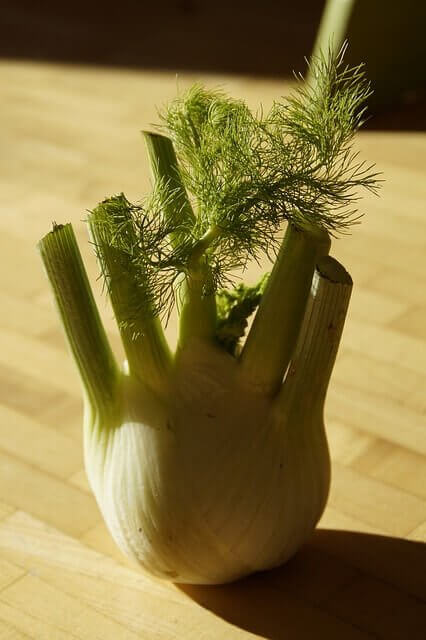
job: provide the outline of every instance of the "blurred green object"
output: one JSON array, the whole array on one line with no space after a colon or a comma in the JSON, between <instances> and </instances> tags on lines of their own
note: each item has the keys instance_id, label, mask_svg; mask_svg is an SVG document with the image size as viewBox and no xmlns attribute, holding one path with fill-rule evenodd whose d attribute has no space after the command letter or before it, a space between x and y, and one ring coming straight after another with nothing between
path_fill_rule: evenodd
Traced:
<instances>
[{"instance_id":1,"label":"blurred green object","mask_svg":"<svg viewBox=\"0 0 426 640\"><path fill-rule=\"evenodd\" d=\"M380 112L386 107L416 102L426 95L426 70L424 61L426 57L426 2L422 0L327 0L323 13L313 51L314 54L328 49L330 42L338 49L346 38L350 44L345 59L350 66L362 61L366 62L366 71L375 91L369 102L369 112Z\"/></svg>"}]
</instances>

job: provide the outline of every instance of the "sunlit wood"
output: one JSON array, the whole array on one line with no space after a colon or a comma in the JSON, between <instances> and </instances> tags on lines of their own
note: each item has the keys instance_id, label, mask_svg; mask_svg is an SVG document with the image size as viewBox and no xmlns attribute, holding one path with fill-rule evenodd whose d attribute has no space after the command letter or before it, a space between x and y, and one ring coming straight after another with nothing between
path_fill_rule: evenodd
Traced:
<instances>
[{"instance_id":1,"label":"sunlit wood","mask_svg":"<svg viewBox=\"0 0 426 640\"><path fill-rule=\"evenodd\" d=\"M177 79L171 74L1 62L0 73L2 150L0 156L1 213L0 235L0 638L129 640L133 638L235 640L258 637L303 639L424 638L426 582L426 390L426 134L362 132L356 141L367 160L376 161L385 179L380 199L370 196L361 201L366 218L350 237L335 241L332 252L354 276L353 298L327 402L326 419L334 470L329 505L312 540L286 567L227 587L176 587L150 579L123 558L110 540L85 479L82 456L80 387L64 341L35 245L53 222L73 222L114 348L120 351L117 329L102 297L95 261L85 237L84 213L106 195L124 191L130 199L139 199L149 187L149 173L140 131L156 120L156 108L194 80L226 85L230 93L246 99L254 109L262 102L266 108L288 88L277 81L185 75ZM260 269L253 267L247 277L252 280ZM167 334L176 334L172 319Z\"/></svg>"}]
</instances>

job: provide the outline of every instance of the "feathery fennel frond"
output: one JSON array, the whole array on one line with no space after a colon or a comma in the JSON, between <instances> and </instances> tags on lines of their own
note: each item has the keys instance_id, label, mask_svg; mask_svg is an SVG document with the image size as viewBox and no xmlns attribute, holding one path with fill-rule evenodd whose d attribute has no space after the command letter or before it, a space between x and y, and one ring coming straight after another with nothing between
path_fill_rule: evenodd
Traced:
<instances>
[{"instance_id":1,"label":"feathery fennel frond","mask_svg":"<svg viewBox=\"0 0 426 640\"><path fill-rule=\"evenodd\" d=\"M289 220L296 228L317 227L333 235L346 232L361 217L356 208L360 188L376 192L379 181L373 167L359 160L352 148L353 137L365 117L365 103L371 91L361 66L350 69L344 65L345 46L339 53L328 52L311 61L311 77L315 79L309 86L299 77L299 85L291 96L275 103L269 113L253 114L243 101L230 98L222 90L209 90L197 85L171 102L163 113L161 129L172 141L175 154L173 172L168 179L161 178L159 168L152 195L141 205L133 205L122 195L104 201L96 210L95 223L103 232L102 238L128 266L135 284L134 302L129 304L128 323L137 314L168 315L174 303L179 274L196 275L199 261L208 266L208 275L202 288L204 296L232 283L235 269L244 269L250 260L259 260L263 254L274 256L281 242L280 232L282 223Z\"/></svg>"},{"instance_id":2,"label":"feathery fennel frond","mask_svg":"<svg viewBox=\"0 0 426 640\"><path fill-rule=\"evenodd\" d=\"M229 98L223 92L207 90L196 84L182 97L172 102L163 116L166 131L174 142L184 183L194 202L197 219L195 233L200 236L213 226L220 230L215 243L215 253L223 257L225 264L230 256L242 267L249 257L257 257L259 253L269 249L276 242L276 233L282 218L270 203L271 188L263 167L264 159L262 149L264 138L259 118L252 114L244 102Z\"/></svg>"},{"instance_id":3,"label":"feathery fennel frond","mask_svg":"<svg viewBox=\"0 0 426 640\"><path fill-rule=\"evenodd\" d=\"M227 98L222 92L206 90L197 85L171 103L163 116L164 125L176 148L185 185L196 204L198 224L203 233L209 226L216 225L221 229L221 238L227 238L225 246L217 242L217 253L230 245L243 264L247 256L256 257L256 253L274 248L277 229L283 220L289 220L299 227L311 224L321 227L335 235L346 230L359 219L355 205L360 187L375 191L378 182L372 166L360 161L351 148L353 137L365 117L365 103L371 91L361 65L354 68L344 66L345 46L337 53L329 52L314 59L310 62L315 84L307 85L299 77L299 85L291 96L275 103L269 114L254 116L243 102Z\"/></svg>"},{"instance_id":4,"label":"feathery fennel frond","mask_svg":"<svg viewBox=\"0 0 426 640\"><path fill-rule=\"evenodd\" d=\"M369 83L365 77L363 65L353 68L344 65L345 44L338 53L321 54L310 62L312 81L309 85L300 81L295 93L282 102L275 102L266 123L270 142L268 150L271 182L277 184L289 219L297 226L306 223L321 226L333 235L344 232L360 218L355 206L361 187L376 193L378 186L378 173L373 172L374 166L358 160L358 153L353 151L351 146L354 135L364 121L367 100L371 92ZM290 184L286 184L285 176L280 187L279 161L285 159L284 171Z\"/></svg>"},{"instance_id":5,"label":"feathery fennel frond","mask_svg":"<svg viewBox=\"0 0 426 640\"><path fill-rule=\"evenodd\" d=\"M216 295L217 313L217 319L216 340L229 352L234 356L238 348L240 340L244 335L248 325L248 319L255 311L259 304L269 276L267 272L255 286L247 286L242 283L240 283L231 290L227 289L222 289L218 291Z\"/></svg>"},{"instance_id":6,"label":"feathery fennel frond","mask_svg":"<svg viewBox=\"0 0 426 640\"><path fill-rule=\"evenodd\" d=\"M186 256L184 243L174 249L170 242L170 234L176 230L158 211L157 193L144 206L132 204L121 194L107 199L100 203L89 216L95 250L101 266L102 275L112 299L116 290L126 290L125 301L117 301L123 311L119 324L121 328L134 329L137 334L138 319L148 319L157 316L170 313L174 303L174 282L182 269ZM120 278L120 285L113 280Z\"/></svg>"}]
</instances>

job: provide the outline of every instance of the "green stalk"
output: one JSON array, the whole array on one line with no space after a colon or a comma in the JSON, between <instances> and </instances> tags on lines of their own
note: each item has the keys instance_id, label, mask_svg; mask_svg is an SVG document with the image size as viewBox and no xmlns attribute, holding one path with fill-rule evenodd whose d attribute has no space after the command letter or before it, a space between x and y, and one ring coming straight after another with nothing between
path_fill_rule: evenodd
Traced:
<instances>
[{"instance_id":1,"label":"green stalk","mask_svg":"<svg viewBox=\"0 0 426 640\"><path fill-rule=\"evenodd\" d=\"M265 289L260 305L240 357L242 373L247 380L261 391L268 394L274 394L280 386L294 350L301 326L317 260L322 255L327 254L330 246L330 240L326 232L318 229L300 230L289 222L283 243Z\"/></svg>"},{"instance_id":2,"label":"green stalk","mask_svg":"<svg viewBox=\"0 0 426 640\"><path fill-rule=\"evenodd\" d=\"M109 410L115 401L119 374L118 368L105 333L87 276L71 224L57 225L39 242L38 246L54 295L71 352L76 363L87 399L92 409L103 413Z\"/></svg>"},{"instance_id":3,"label":"green stalk","mask_svg":"<svg viewBox=\"0 0 426 640\"><path fill-rule=\"evenodd\" d=\"M97 217L96 209L89 217L89 223L91 234L93 238L101 268L106 277L109 295L119 329L128 364L130 374L137 377L148 386L161 393L167 391L169 371L171 366L171 353L158 317L152 317L149 310L128 322L129 310L133 304L137 305L142 294L135 279L134 266L129 255L110 245L104 235L101 221Z\"/></svg>"},{"instance_id":4,"label":"green stalk","mask_svg":"<svg viewBox=\"0 0 426 640\"><path fill-rule=\"evenodd\" d=\"M215 295L209 293L210 285L210 272L204 256L207 249L218 235L218 230L215 226L207 232L194 246L188 265L188 269L181 283L178 294L179 304L179 330L178 349L183 348L192 338L210 341L214 340L217 320ZM196 220L180 175L177 158L171 140L165 136L143 131L153 175L155 181L162 181L162 190L166 195L163 206L164 215L175 223L178 230L170 235L173 246L178 245L182 238L194 225ZM179 226L183 227L180 232Z\"/></svg>"},{"instance_id":5,"label":"green stalk","mask_svg":"<svg viewBox=\"0 0 426 640\"><path fill-rule=\"evenodd\" d=\"M295 352L283 386L277 400L278 406L282 407L282 411L290 411L299 417L306 413L318 415L322 414L327 390L338 350L352 290L352 279L343 267L331 256L320 258L313 280L304 320Z\"/></svg>"},{"instance_id":6,"label":"green stalk","mask_svg":"<svg viewBox=\"0 0 426 640\"><path fill-rule=\"evenodd\" d=\"M217 325L217 318L216 297L211 279L211 273L205 253L220 233L219 227L213 226L194 245L188 263L188 270L182 283L179 293L180 310L179 317L179 327L178 348L182 349L193 337L210 342L215 340Z\"/></svg>"},{"instance_id":7,"label":"green stalk","mask_svg":"<svg viewBox=\"0 0 426 640\"><path fill-rule=\"evenodd\" d=\"M314 58L320 57L321 53L331 49L331 52L335 54L339 51L345 39L347 32L352 12L355 5L355 0L327 0L321 19L314 46L312 56ZM316 80L312 72L312 68L308 69L307 85L315 86Z\"/></svg>"},{"instance_id":8,"label":"green stalk","mask_svg":"<svg viewBox=\"0 0 426 640\"><path fill-rule=\"evenodd\" d=\"M178 292L179 310L179 323L178 350L183 349L192 339L198 339L209 342L213 342L215 338L217 320L216 301L216 297L209 282L209 268L206 262L202 262L197 270L185 275Z\"/></svg>"},{"instance_id":9,"label":"green stalk","mask_svg":"<svg viewBox=\"0 0 426 640\"><path fill-rule=\"evenodd\" d=\"M171 241L174 246L178 245L182 234L188 231L195 223L195 217L184 186L181 178L175 151L172 142L168 137L155 133L144 131L143 134L147 149L154 182L163 181L163 186L167 186L167 191L174 194L172 199L166 198L163 204L163 211L166 218L172 221L176 227L182 227L182 231L177 231L171 234Z\"/></svg>"}]
</instances>

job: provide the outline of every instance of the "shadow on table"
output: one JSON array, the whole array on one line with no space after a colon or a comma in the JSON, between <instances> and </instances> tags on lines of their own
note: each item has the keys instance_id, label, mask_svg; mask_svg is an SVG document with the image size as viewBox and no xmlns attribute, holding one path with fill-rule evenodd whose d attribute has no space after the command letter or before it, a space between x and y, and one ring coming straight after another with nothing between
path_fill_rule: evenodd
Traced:
<instances>
[{"instance_id":1,"label":"shadow on table","mask_svg":"<svg viewBox=\"0 0 426 640\"><path fill-rule=\"evenodd\" d=\"M302 640L314 638L344 640L368 638L423 640L426 636L426 544L401 539L346 531L320 529L315 532L311 540L295 557L282 567L268 572L264 572L229 585L217 586L178 585L180 589L200 605L236 626L269 640Z\"/></svg>"}]
</instances>

